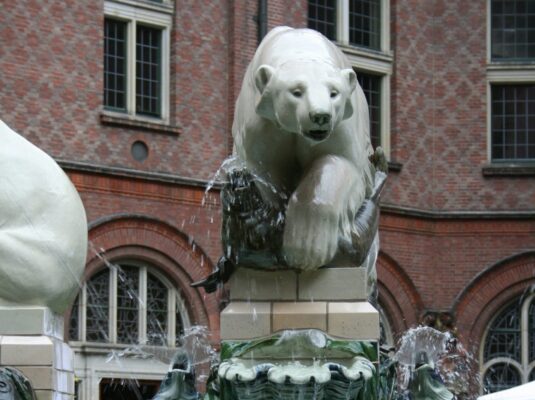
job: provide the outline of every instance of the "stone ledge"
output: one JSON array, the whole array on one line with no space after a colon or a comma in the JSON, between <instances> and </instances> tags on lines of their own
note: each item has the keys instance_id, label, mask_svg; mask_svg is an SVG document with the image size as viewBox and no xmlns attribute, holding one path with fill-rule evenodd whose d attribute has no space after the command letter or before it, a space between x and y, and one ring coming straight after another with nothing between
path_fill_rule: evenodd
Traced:
<instances>
[{"instance_id":1,"label":"stone ledge","mask_svg":"<svg viewBox=\"0 0 535 400\"><path fill-rule=\"evenodd\" d=\"M342 268L324 268L313 271L300 272L287 270L271 271L265 271L241 268L234 272L229 282L230 301L237 301L322 301L358 301L367 299L367 281L365 268L359 267L352 267Z\"/></svg>"},{"instance_id":2,"label":"stone ledge","mask_svg":"<svg viewBox=\"0 0 535 400\"><path fill-rule=\"evenodd\" d=\"M119 113L114 113L103 111L100 115L100 120L102 124L129 128L140 130L146 130L169 134L178 135L182 132L179 127L170 125L157 120L153 121L143 119L130 116L126 114L122 115Z\"/></svg>"},{"instance_id":3,"label":"stone ledge","mask_svg":"<svg viewBox=\"0 0 535 400\"><path fill-rule=\"evenodd\" d=\"M259 302L233 301L221 312L221 340L239 340L266 337L281 330L304 329L318 329L330 335L351 340L378 340L380 335L379 324L379 313L371 304L365 301L349 302L328 302L324 301L314 302L307 301L287 302Z\"/></svg>"},{"instance_id":4,"label":"stone ledge","mask_svg":"<svg viewBox=\"0 0 535 400\"><path fill-rule=\"evenodd\" d=\"M47 307L17 306L12 307L8 306L0 306L0 335L14 336L21 335L41 335L53 337L62 340L63 338L63 316L56 314Z\"/></svg>"},{"instance_id":5,"label":"stone ledge","mask_svg":"<svg viewBox=\"0 0 535 400\"><path fill-rule=\"evenodd\" d=\"M535 176L535 163L496 163L492 164L489 164L482 167L482 173L484 177L531 177Z\"/></svg>"}]
</instances>

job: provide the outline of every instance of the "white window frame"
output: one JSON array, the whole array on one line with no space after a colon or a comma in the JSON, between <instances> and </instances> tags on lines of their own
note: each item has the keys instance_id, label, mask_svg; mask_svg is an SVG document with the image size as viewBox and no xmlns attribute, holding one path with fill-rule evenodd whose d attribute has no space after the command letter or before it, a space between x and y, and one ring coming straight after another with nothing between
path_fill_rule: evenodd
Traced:
<instances>
[{"instance_id":1,"label":"white window frame","mask_svg":"<svg viewBox=\"0 0 535 400\"><path fill-rule=\"evenodd\" d=\"M535 60L525 61L527 62L506 60L492 61L492 23L491 4L492 0L486 0L486 11L487 15L486 22L487 27L486 36L486 48L487 46L486 57L487 64L486 71L486 81L487 91L486 95L487 107L487 133L487 159L488 163L501 164L521 164L527 162L520 160L507 161L495 160L492 159L492 85L511 84L531 84L535 83Z\"/></svg>"},{"instance_id":2,"label":"white window frame","mask_svg":"<svg viewBox=\"0 0 535 400\"><path fill-rule=\"evenodd\" d=\"M180 295L179 290L169 282L169 280L158 271L138 261L122 260L121 265L136 267L139 272L139 299L138 342L133 344L145 344L147 340L147 322L146 318L147 312L146 308L147 300L147 275L149 272L160 280L168 290L168 314L167 319L168 323L168 327L166 347L176 348L176 314L179 313L182 319L184 330L190 328L191 324L184 300ZM82 343L88 346L103 347L125 347L132 346L132 344L117 343L117 298L118 268L112 264L108 267L110 275L108 328L109 342L86 342L87 294L87 283L84 284L80 292L80 298L78 310L78 339L71 339L70 342L78 343Z\"/></svg>"},{"instance_id":3,"label":"white window frame","mask_svg":"<svg viewBox=\"0 0 535 400\"><path fill-rule=\"evenodd\" d=\"M507 305L499 312L496 315L487 326L480 345L479 357L480 373L481 378L482 380L486 373L493 365L501 363L506 363L515 367L518 371L520 375L522 384L529 382L529 375L531 370L535 368L535 360L530 363L529 360L529 324L528 315L529 307L533 301L535 303L535 294L532 294L523 300L520 316L521 348L521 362L505 357L500 357L494 358L484 363L484 353L486 341L491 327L494 321L501 313Z\"/></svg>"},{"instance_id":4,"label":"white window frame","mask_svg":"<svg viewBox=\"0 0 535 400\"><path fill-rule=\"evenodd\" d=\"M393 56L390 47L390 0L380 0L381 13L380 30L380 50L368 49L364 47L353 45L349 43L349 0L336 0L336 7L337 12L336 19L336 43L348 58L352 66L358 74L359 72L376 75L380 78L380 145L383 149L386 157L389 161L391 152L390 129L390 123L391 79L393 68Z\"/></svg>"},{"instance_id":5,"label":"white window frame","mask_svg":"<svg viewBox=\"0 0 535 400\"><path fill-rule=\"evenodd\" d=\"M104 110L103 113L114 117L123 118L145 122L152 122L157 121L169 125L170 114L169 110L170 84L170 39L173 17L173 1L165 0L161 3L137 0L105 0L104 5L104 17L123 21L127 23L127 60L126 107L126 113L108 110ZM161 68L160 117L152 117L136 114L136 88L135 84L136 78L136 64L135 60L136 42L136 30L138 24L155 28L161 30Z\"/></svg>"}]
</instances>

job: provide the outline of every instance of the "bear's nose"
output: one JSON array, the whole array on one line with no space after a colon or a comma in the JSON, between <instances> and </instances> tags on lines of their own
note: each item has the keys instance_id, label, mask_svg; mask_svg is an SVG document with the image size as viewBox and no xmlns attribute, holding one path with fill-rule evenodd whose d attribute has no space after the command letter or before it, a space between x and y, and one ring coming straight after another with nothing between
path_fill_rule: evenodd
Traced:
<instances>
[{"instance_id":1,"label":"bear's nose","mask_svg":"<svg viewBox=\"0 0 535 400\"><path fill-rule=\"evenodd\" d=\"M321 126L330 122L331 117L329 113L321 112L310 112L309 115L310 118L313 123Z\"/></svg>"}]
</instances>

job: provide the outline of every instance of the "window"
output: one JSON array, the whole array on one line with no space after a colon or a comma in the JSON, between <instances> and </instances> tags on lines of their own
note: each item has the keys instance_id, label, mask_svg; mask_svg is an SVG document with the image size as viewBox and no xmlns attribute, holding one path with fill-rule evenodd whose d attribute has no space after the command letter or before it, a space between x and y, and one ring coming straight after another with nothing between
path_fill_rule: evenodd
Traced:
<instances>
[{"instance_id":1,"label":"window","mask_svg":"<svg viewBox=\"0 0 535 400\"><path fill-rule=\"evenodd\" d=\"M491 25L491 56L493 60L529 60L535 59L535 0L492 0L491 5L491 12L492 16Z\"/></svg>"},{"instance_id":2,"label":"window","mask_svg":"<svg viewBox=\"0 0 535 400\"><path fill-rule=\"evenodd\" d=\"M488 92L489 159L493 162L508 162L510 163L535 162L535 0L489 0L489 19L487 79L489 83Z\"/></svg>"},{"instance_id":3,"label":"window","mask_svg":"<svg viewBox=\"0 0 535 400\"><path fill-rule=\"evenodd\" d=\"M506 389L531 381L535 381L535 295L527 298L518 300L505 307L489 325L482 347L481 359L483 382L486 391L494 392Z\"/></svg>"},{"instance_id":4,"label":"window","mask_svg":"<svg viewBox=\"0 0 535 400\"><path fill-rule=\"evenodd\" d=\"M492 135L492 159L505 161L512 160L522 161L535 160L535 84L529 85L491 85L491 97L492 119L491 123Z\"/></svg>"},{"instance_id":5,"label":"window","mask_svg":"<svg viewBox=\"0 0 535 400\"><path fill-rule=\"evenodd\" d=\"M381 145L381 88L381 76L363 73L357 71L357 76L359 83L362 88L368 102L370 117L370 134L372 146L375 148Z\"/></svg>"},{"instance_id":6,"label":"window","mask_svg":"<svg viewBox=\"0 0 535 400\"><path fill-rule=\"evenodd\" d=\"M365 94L370 107L371 139L373 147L382 146L388 159L390 149L389 129L390 125L390 77L392 73L393 58L390 51L389 32L389 4L390 0L309 0L308 5L308 27L317 30L336 43L346 55L356 71L359 82Z\"/></svg>"},{"instance_id":7,"label":"window","mask_svg":"<svg viewBox=\"0 0 535 400\"><path fill-rule=\"evenodd\" d=\"M83 286L81 293L75 301L71 314L69 334L71 341L126 344L144 344L156 346L176 346L176 336L181 334L186 326L190 326L186 309L177 289L172 286L166 279L157 272L146 266L124 264L119 267L113 266L97 273Z\"/></svg>"},{"instance_id":8,"label":"window","mask_svg":"<svg viewBox=\"0 0 535 400\"><path fill-rule=\"evenodd\" d=\"M105 1L104 40L104 85L103 102L106 112L126 114L129 118L144 119L157 119L167 122L169 117L169 40L172 21L172 8L162 1L140 2L135 5L118 2Z\"/></svg>"}]
</instances>

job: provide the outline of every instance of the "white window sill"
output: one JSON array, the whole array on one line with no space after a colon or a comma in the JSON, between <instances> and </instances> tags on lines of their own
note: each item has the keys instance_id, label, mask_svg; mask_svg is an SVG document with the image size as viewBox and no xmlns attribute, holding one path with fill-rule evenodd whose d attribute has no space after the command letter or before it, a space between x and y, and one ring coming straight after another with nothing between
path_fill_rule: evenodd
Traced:
<instances>
[{"instance_id":1,"label":"white window sill","mask_svg":"<svg viewBox=\"0 0 535 400\"><path fill-rule=\"evenodd\" d=\"M138 116L134 116L124 113L115 112L104 110L100 112L100 120L102 124L144 130L148 130L163 133L178 135L181 133L180 127L167 123L161 119Z\"/></svg>"}]
</instances>

